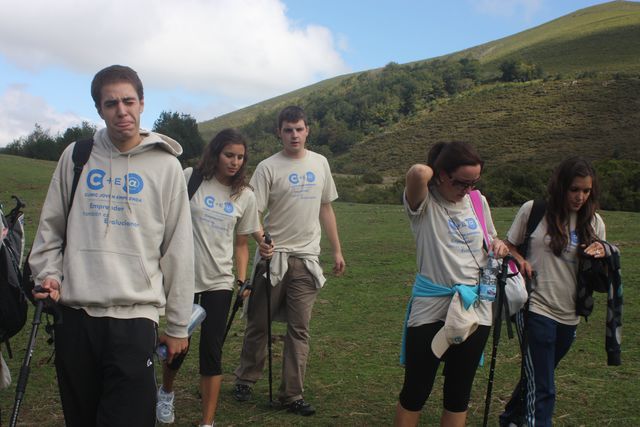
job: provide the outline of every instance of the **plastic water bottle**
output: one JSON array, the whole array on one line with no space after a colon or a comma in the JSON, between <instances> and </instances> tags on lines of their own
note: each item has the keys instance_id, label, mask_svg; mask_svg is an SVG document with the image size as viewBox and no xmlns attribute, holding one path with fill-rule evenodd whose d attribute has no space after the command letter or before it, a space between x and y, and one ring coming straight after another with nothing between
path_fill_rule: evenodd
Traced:
<instances>
[{"instance_id":1,"label":"plastic water bottle","mask_svg":"<svg viewBox=\"0 0 640 427\"><path fill-rule=\"evenodd\" d=\"M482 269L482 273L478 291L479 300L482 300L491 302L495 300L497 289L497 278L499 270L499 262L494 257L492 252L490 251L486 267Z\"/></svg>"},{"instance_id":2,"label":"plastic water bottle","mask_svg":"<svg viewBox=\"0 0 640 427\"><path fill-rule=\"evenodd\" d=\"M193 303L192 312L188 325L188 336L191 336L194 331L202 322L206 316L206 311L198 304ZM166 360L168 355L168 351L165 344L159 344L156 349L156 353L160 360Z\"/></svg>"}]
</instances>

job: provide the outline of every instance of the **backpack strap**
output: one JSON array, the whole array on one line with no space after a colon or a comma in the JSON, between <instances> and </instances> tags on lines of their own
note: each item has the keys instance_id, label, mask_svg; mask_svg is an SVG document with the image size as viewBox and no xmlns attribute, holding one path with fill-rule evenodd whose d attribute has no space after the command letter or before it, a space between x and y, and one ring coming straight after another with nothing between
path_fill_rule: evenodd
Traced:
<instances>
[{"instance_id":1,"label":"backpack strap","mask_svg":"<svg viewBox=\"0 0 640 427\"><path fill-rule=\"evenodd\" d=\"M73 172L74 170L74 175L71 189L71 193L68 207L67 216L70 214L78 184L84 167L90 157L93 146L93 138L76 141L73 149L72 158L74 165ZM65 234L61 249L64 254L66 246L66 232Z\"/></svg>"},{"instance_id":2,"label":"backpack strap","mask_svg":"<svg viewBox=\"0 0 640 427\"><path fill-rule=\"evenodd\" d=\"M82 171L91 154L93 146L93 138L80 140L75 143L72 155L72 159L74 164L74 176L72 184L71 193L69 204L69 213L71 208Z\"/></svg>"},{"instance_id":3,"label":"backpack strap","mask_svg":"<svg viewBox=\"0 0 640 427\"><path fill-rule=\"evenodd\" d=\"M521 255L526 259L529 251L529 244L531 235L537 227L542 219L545 213L546 209L546 202L542 199L537 199L533 201L533 205L528 218L526 226L525 236L522 244L517 247Z\"/></svg>"},{"instance_id":4,"label":"backpack strap","mask_svg":"<svg viewBox=\"0 0 640 427\"><path fill-rule=\"evenodd\" d=\"M472 203L472 207L477 218L479 222L483 232L484 244L486 250L489 251L491 247L491 239L489 236L484 216L481 194L479 190L474 190L469 193L469 195Z\"/></svg>"},{"instance_id":5,"label":"backpack strap","mask_svg":"<svg viewBox=\"0 0 640 427\"><path fill-rule=\"evenodd\" d=\"M192 173L188 182L187 188L188 192L188 197L190 201L193 196L197 191L203 180L203 176L201 172L197 169L193 167Z\"/></svg>"}]
</instances>

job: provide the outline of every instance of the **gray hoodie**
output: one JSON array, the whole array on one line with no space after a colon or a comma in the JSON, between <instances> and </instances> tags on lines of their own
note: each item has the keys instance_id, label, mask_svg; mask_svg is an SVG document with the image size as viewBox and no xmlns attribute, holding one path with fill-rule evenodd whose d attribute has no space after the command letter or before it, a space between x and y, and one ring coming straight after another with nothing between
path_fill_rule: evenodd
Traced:
<instances>
[{"instance_id":1,"label":"gray hoodie","mask_svg":"<svg viewBox=\"0 0 640 427\"><path fill-rule=\"evenodd\" d=\"M128 152L120 153L110 140L105 128L95 133L92 153L82 172L71 211L67 213L73 177L72 144L62 154L52 179L43 208L30 259L30 264L38 285L48 276L61 282L61 304L85 310L92 317L147 318L157 322L166 309L167 335L179 338L186 337L194 290L194 272L192 227L185 181L177 157L183 150L176 141L163 135L141 130L142 142ZM63 257L61 249L66 228L67 244Z\"/></svg>"}]
</instances>

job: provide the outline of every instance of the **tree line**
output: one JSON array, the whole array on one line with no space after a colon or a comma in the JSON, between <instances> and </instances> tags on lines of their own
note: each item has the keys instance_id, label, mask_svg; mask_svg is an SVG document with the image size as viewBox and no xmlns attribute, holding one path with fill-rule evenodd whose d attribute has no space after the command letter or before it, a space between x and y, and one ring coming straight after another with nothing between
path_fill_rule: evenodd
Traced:
<instances>
[{"instance_id":1,"label":"tree line","mask_svg":"<svg viewBox=\"0 0 640 427\"><path fill-rule=\"evenodd\" d=\"M49 129L45 129L36 123L34 129L29 135L15 139L4 148L0 148L0 153L44 160L57 161L66 147L73 142L82 139L92 138L97 130L97 126L84 120L80 125L76 125L66 129L64 132L52 135ZM183 113L163 111L154 123L152 130L178 140L183 149L183 153L179 158L184 163L188 163L192 159L198 158L201 154L204 146L204 142L199 132L195 118Z\"/></svg>"}]
</instances>

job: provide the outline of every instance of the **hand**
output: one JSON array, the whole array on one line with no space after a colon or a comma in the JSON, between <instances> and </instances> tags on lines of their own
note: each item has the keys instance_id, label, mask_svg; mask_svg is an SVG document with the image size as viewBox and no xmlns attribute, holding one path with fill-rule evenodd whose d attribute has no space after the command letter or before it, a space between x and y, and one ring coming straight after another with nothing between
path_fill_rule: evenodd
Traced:
<instances>
[{"instance_id":1,"label":"hand","mask_svg":"<svg viewBox=\"0 0 640 427\"><path fill-rule=\"evenodd\" d=\"M605 248L603 244L599 242L594 242L588 246L584 249L584 253L595 258L602 258L606 257L606 252Z\"/></svg>"},{"instance_id":2,"label":"hand","mask_svg":"<svg viewBox=\"0 0 640 427\"><path fill-rule=\"evenodd\" d=\"M60 284L57 280L50 277L46 277L40 285L38 291L36 291L37 286L32 292L34 298L38 300L50 298L56 302L60 299Z\"/></svg>"},{"instance_id":3,"label":"hand","mask_svg":"<svg viewBox=\"0 0 640 427\"><path fill-rule=\"evenodd\" d=\"M175 357L187 351L188 345L188 338L178 338L169 336L163 333L159 338L159 342L166 345L167 349L167 356L166 363L170 364Z\"/></svg>"},{"instance_id":4,"label":"hand","mask_svg":"<svg viewBox=\"0 0 640 427\"><path fill-rule=\"evenodd\" d=\"M506 244L502 240L498 239L494 239L492 243L492 251L493 253L495 258L504 258L509 252L509 250Z\"/></svg>"},{"instance_id":5,"label":"hand","mask_svg":"<svg viewBox=\"0 0 640 427\"><path fill-rule=\"evenodd\" d=\"M272 239L271 244L267 244L264 239L260 242L259 247L259 252L262 258L267 259L268 259L272 258L275 246L273 241Z\"/></svg>"},{"instance_id":6,"label":"hand","mask_svg":"<svg viewBox=\"0 0 640 427\"><path fill-rule=\"evenodd\" d=\"M250 295L252 290L252 286L251 285L247 285L243 290L243 286L246 284L247 280L243 280L239 279L237 281L237 285L239 289L239 293L242 290L242 292L239 296L244 300Z\"/></svg>"},{"instance_id":7,"label":"hand","mask_svg":"<svg viewBox=\"0 0 640 427\"><path fill-rule=\"evenodd\" d=\"M333 271L334 275L339 276L340 276L344 273L346 266L346 264L343 257L341 253L336 253L338 254L334 254L334 264Z\"/></svg>"},{"instance_id":8,"label":"hand","mask_svg":"<svg viewBox=\"0 0 640 427\"><path fill-rule=\"evenodd\" d=\"M531 279L533 278L533 269L531 265L528 261L524 260L523 261L519 263L520 267L520 273L525 277Z\"/></svg>"}]
</instances>

